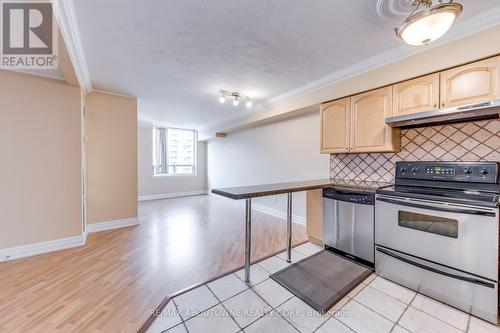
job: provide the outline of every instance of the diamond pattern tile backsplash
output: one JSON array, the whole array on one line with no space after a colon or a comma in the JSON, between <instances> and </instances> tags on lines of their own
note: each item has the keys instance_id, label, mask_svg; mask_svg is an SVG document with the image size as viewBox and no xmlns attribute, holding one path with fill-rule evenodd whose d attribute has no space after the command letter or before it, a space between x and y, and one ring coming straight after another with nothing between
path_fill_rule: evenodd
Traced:
<instances>
[{"instance_id":1,"label":"diamond pattern tile backsplash","mask_svg":"<svg viewBox=\"0 0 500 333\"><path fill-rule=\"evenodd\" d=\"M330 177L351 180L357 180L387 182L393 181L394 175L394 165L396 161L496 161L500 162L500 119L441 125L421 128L401 130L401 151L397 153L334 154L330 155Z\"/></svg>"}]
</instances>

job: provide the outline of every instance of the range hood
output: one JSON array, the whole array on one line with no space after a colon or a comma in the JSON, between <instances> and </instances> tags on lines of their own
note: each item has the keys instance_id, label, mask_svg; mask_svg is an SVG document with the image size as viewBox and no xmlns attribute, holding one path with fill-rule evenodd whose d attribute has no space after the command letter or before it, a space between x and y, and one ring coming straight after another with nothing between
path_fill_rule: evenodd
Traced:
<instances>
[{"instance_id":1,"label":"range hood","mask_svg":"<svg viewBox=\"0 0 500 333\"><path fill-rule=\"evenodd\" d=\"M427 125L432 125L466 121L473 120L498 118L500 111L500 99L483 103L466 105L462 106L435 110L406 115L391 117L386 119L385 123L391 127L402 128L417 127Z\"/></svg>"}]
</instances>

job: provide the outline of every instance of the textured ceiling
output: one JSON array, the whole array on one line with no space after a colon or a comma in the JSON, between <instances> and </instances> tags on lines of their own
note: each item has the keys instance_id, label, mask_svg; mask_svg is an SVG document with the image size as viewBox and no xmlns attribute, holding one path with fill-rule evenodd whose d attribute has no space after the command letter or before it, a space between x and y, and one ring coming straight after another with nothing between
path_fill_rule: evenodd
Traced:
<instances>
[{"instance_id":1,"label":"textured ceiling","mask_svg":"<svg viewBox=\"0 0 500 333\"><path fill-rule=\"evenodd\" d=\"M378 8L375 0L332 1L328 0L193 0L187 1L160 0L73 0L85 56L94 88L138 96L140 119L170 126L195 128L202 127L232 116L243 109L217 103L218 89L237 90L250 96L256 103L270 99L376 55L402 46L402 42L394 36L393 28L401 20L390 9L401 9L404 5L381 1L386 7ZM498 0L462 0L465 10L459 20L464 20L499 4Z\"/></svg>"}]
</instances>

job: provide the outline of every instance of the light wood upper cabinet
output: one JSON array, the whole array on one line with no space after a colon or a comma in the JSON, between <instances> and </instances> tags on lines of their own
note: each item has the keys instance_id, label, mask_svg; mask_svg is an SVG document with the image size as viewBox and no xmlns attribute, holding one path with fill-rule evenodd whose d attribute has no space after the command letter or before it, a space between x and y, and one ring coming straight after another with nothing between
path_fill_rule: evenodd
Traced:
<instances>
[{"instance_id":1,"label":"light wood upper cabinet","mask_svg":"<svg viewBox=\"0 0 500 333\"><path fill-rule=\"evenodd\" d=\"M351 152L387 152L398 151L400 148L400 136L399 130L395 130L385 124L385 118L392 116L393 99L392 98L392 87L386 87L357 95L351 97L351 131L350 140Z\"/></svg>"},{"instance_id":2,"label":"light wood upper cabinet","mask_svg":"<svg viewBox=\"0 0 500 333\"><path fill-rule=\"evenodd\" d=\"M321 153L337 153L348 152L349 148L349 135L350 113L350 97L327 103L322 105L320 113L321 123Z\"/></svg>"},{"instance_id":3,"label":"light wood upper cabinet","mask_svg":"<svg viewBox=\"0 0 500 333\"><path fill-rule=\"evenodd\" d=\"M440 73L441 77L441 107L449 107L475 103L486 102L495 99L500 98L500 56L473 63L448 70Z\"/></svg>"},{"instance_id":4,"label":"light wood upper cabinet","mask_svg":"<svg viewBox=\"0 0 500 333\"><path fill-rule=\"evenodd\" d=\"M398 116L434 110L439 108L439 84L440 80L439 73L433 74L403 82L393 85L393 112L392 116Z\"/></svg>"}]
</instances>

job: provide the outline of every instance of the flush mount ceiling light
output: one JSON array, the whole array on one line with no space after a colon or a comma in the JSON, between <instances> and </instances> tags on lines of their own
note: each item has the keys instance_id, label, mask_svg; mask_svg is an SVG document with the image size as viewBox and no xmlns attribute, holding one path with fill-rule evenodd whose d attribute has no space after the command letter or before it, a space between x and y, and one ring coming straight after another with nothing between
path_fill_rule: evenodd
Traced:
<instances>
[{"instance_id":1,"label":"flush mount ceiling light","mask_svg":"<svg viewBox=\"0 0 500 333\"><path fill-rule=\"evenodd\" d=\"M446 2L439 0L438 4L432 6L432 0L414 0L412 4L415 8L408 18L401 23L399 27L395 28L396 35L402 39L408 44L413 45L425 45L430 43L444 35L449 30L455 19L459 16L463 9L462 5L452 1ZM420 6L425 8L419 11Z\"/></svg>"},{"instance_id":2,"label":"flush mount ceiling light","mask_svg":"<svg viewBox=\"0 0 500 333\"><path fill-rule=\"evenodd\" d=\"M230 98L234 100L232 102L234 106L238 106L241 100L242 101L246 101L246 107L249 108L253 105L249 97L245 95L238 92L232 92L221 89L220 90L219 92L220 96L219 101L222 105L223 104L225 103L227 98Z\"/></svg>"}]
</instances>

